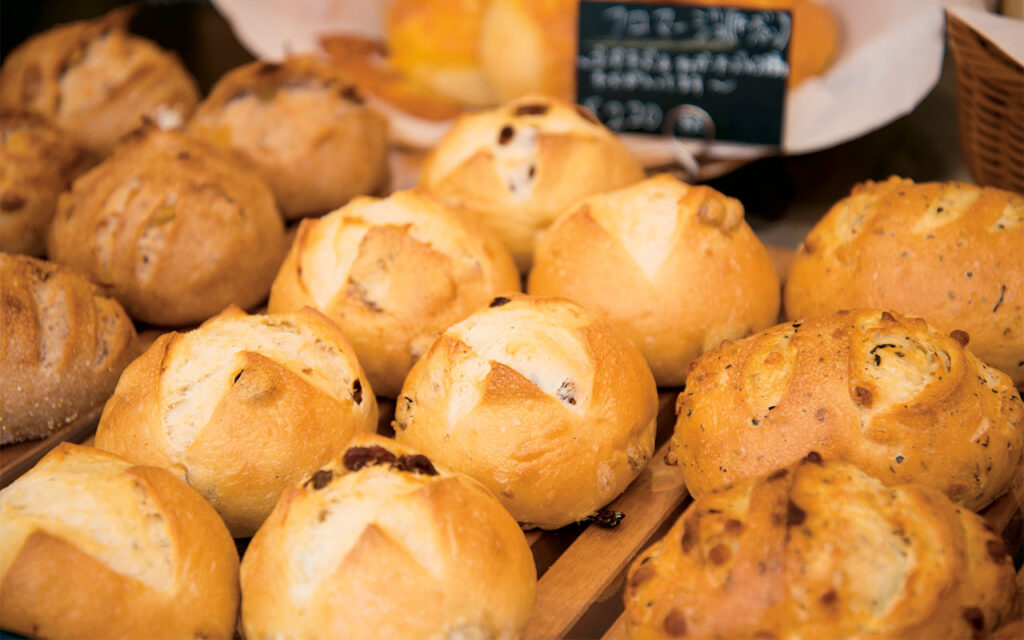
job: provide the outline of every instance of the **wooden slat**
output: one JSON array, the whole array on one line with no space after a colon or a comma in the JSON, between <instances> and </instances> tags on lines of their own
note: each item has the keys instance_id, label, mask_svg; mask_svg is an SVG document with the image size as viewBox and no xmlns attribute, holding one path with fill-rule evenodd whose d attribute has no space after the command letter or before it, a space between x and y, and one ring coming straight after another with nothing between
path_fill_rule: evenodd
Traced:
<instances>
[{"instance_id":1,"label":"wooden slat","mask_svg":"<svg viewBox=\"0 0 1024 640\"><path fill-rule=\"evenodd\" d=\"M613 624L603 635L601 640L627 640L628 637L626 625L626 614L624 611L616 620Z\"/></svg>"},{"instance_id":2,"label":"wooden slat","mask_svg":"<svg viewBox=\"0 0 1024 640\"><path fill-rule=\"evenodd\" d=\"M44 439L8 445L0 446L0 488L5 487L31 468L49 451L63 441L79 442L89 436L96 428L102 408L101 406L82 416L70 424L56 431Z\"/></svg>"}]
</instances>

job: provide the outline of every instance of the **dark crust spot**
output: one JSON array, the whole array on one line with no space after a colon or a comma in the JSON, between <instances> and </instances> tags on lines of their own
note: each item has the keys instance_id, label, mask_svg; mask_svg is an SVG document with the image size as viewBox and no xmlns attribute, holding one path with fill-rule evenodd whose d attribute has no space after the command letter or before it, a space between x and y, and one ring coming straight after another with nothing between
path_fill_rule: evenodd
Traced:
<instances>
[{"instance_id":1,"label":"dark crust spot","mask_svg":"<svg viewBox=\"0 0 1024 640\"><path fill-rule=\"evenodd\" d=\"M820 597L820 601L823 605L828 606L834 606L838 601L838 593L834 590L829 590Z\"/></svg>"},{"instance_id":2,"label":"dark crust spot","mask_svg":"<svg viewBox=\"0 0 1024 640\"><path fill-rule=\"evenodd\" d=\"M827 415L827 410L824 408L820 408L815 411L815 416L818 421L824 421Z\"/></svg>"},{"instance_id":3,"label":"dark crust spot","mask_svg":"<svg viewBox=\"0 0 1024 640\"><path fill-rule=\"evenodd\" d=\"M983 612L978 607L968 607L963 609L962 616L969 626L976 632L983 632L985 626L985 622Z\"/></svg>"},{"instance_id":4,"label":"dark crust spot","mask_svg":"<svg viewBox=\"0 0 1024 640\"><path fill-rule=\"evenodd\" d=\"M352 396L356 404L361 404L363 398L363 394L361 380L357 378L352 382Z\"/></svg>"},{"instance_id":5,"label":"dark crust spot","mask_svg":"<svg viewBox=\"0 0 1024 640\"><path fill-rule=\"evenodd\" d=\"M881 315L881 320L886 323L895 324L897 321L895 317L891 313L887 311L883 311Z\"/></svg>"},{"instance_id":6,"label":"dark crust spot","mask_svg":"<svg viewBox=\"0 0 1024 640\"><path fill-rule=\"evenodd\" d=\"M806 512L796 504L790 500L787 505L786 522L787 526L799 526L806 520Z\"/></svg>"},{"instance_id":7,"label":"dark crust spot","mask_svg":"<svg viewBox=\"0 0 1024 640\"><path fill-rule=\"evenodd\" d=\"M581 117L590 122L594 124L600 124L600 122L594 114L588 109L582 106L577 104L575 107L577 112Z\"/></svg>"},{"instance_id":8,"label":"dark crust spot","mask_svg":"<svg viewBox=\"0 0 1024 640\"><path fill-rule=\"evenodd\" d=\"M258 75L268 75L276 73L281 70L282 66L281 64L272 62L261 62L254 71Z\"/></svg>"},{"instance_id":9,"label":"dark crust spot","mask_svg":"<svg viewBox=\"0 0 1024 640\"><path fill-rule=\"evenodd\" d=\"M495 298L489 303L489 307L499 307L504 305L512 301L506 297L500 296Z\"/></svg>"},{"instance_id":10,"label":"dark crust spot","mask_svg":"<svg viewBox=\"0 0 1024 640\"><path fill-rule=\"evenodd\" d=\"M605 508L599 511L593 516L593 520L596 525L603 528L615 528L624 519L625 515L623 512L613 510Z\"/></svg>"},{"instance_id":11,"label":"dark crust spot","mask_svg":"<svg viewBox=\"0 0 1024 640\"><path fill-rule=\"evenodd\" d=\"M651 565L643 565L636 570L630 578L630 584L633 589L637 588L649 580L656 575L656 571Z\"/></svg>"},{"instance_id":12,"label":"dark crust spot","mask_svg":"<svg viewBox=\"0 0 1024 640\"><path fill-rule=\"evenodd\" d=\"M365 101L355 85L348 85L341 90L341 96L345 99L358 104L363 104Z\"/></svg>"},{"instance_id":13,"label":"dark crust spot","mask_svg":"<svg viewBox=\"0 0 1024 640\"><path fill-rule=\"evenodd\" d=\"M970 337L968 333L963 330L957 329L952 331L949 335L952 339L958 343L961 347L965 347L969 343Z\"/></svg>"},{"instance_id":14,"label":"dark crust spot","mask_svg":"<svg viewBox=\"0 0 1024 640\"><path fill-rule=\"evenodd\" d=\"M560 386L557 391L557 396L559 400L570 405L576 405L576 388L574 382L567 378Z\"/></svg>"},{"instance_id":15,"label":"dark crust spot","mask_svg":"<svg viewBox=\"0 0 1024 640\"><path fill-rule=\"evenodd\" d=\"M871 408L873 401L873 396L870 390L860 386L855 386L853 390L853 397L856 403L866 408Z\"/></svg>"},{"instance_id":16,"label":"dark crust spot","mask_svg":"<svg viewBox=\"0 0 1024 640\"><path fill-rule=\"evenodd\" d=\"M788 470L784 468L775 471L767 476L766 480L770 482L779 480L786 477Z\"/></svg>"},{"instance_id":17,"label":"dark crust spot","mask_svg":"<svg viewBox=\"0 0 1024 640\"><path fill-rule=\"evenodd\" d=\"M993 313L995 313L1003 303L1006 290L1006 286L1004 284L1000 284L1000 292L999 297L992 310Z\"/></svg>"},{"instance_id":18,"label":"dark crust spot","mask_svg":"<svg viewBox=\"0 0 1024 640\"><path fill-rule=\"evenodd\" d=\"M1009 556L1007 554L1004 544L998 540L990 540L986 542L986 549L992 561L998 564L1005 563Z\"/></svg>"},{"instance_id":19,"label":"dark crust spot","mask_svg":"<svg viewBox=\"0 0 1024 640\"><path fill-rule=\"evenodd\" d=\"M743 524L740 520L734 519L728 519L724 525L724 530L729 533L734 534L738 534L742 532L744 528Z\"/></svg>"},{"instance_id":20,"label":"dark crust spot","mask_svg":"<svg viewBox=\"0 0 1024 640\"><path fill-rule=\"evenodd\" d=\"M823 460L821 456L818 452L814 451L810 451L803 459L803 463L811 463L819 465L823 465Z\"/></svg>"},{"instance_id":21,"label":"dark crust spot","mask_svg":"<svg viewBox=\"0 0 1024 640\"><path fill-rule=\"evenodd\" d=\"M527 116L544 115L549 110L549 106L544 104L525 104L517 107L514 112L516 116Z\"/></svg>"},{"instance_id":22,"label":"dark crust spot","mask_svg":"<svg viewBox=\"0 0 1024 640\"><path fill-rule=\"evenodd\" d=\"M25 205L26 201L24 197L18 194L7 192L0 196L0 210L11 212L18 211Z\"/></svg>"},{"instance_id":23,"label":"dark crust spot","mask_svg":"<svg viewBox=\"0 0 1024 640\"><path fill-rule=\"evenodd\" d=\"M514 129L510 126L506 125L500 130L498 138L498 142L500 145L504 145L511 141L514 135Z\"/></svg>"},{"instance_id":24,"label":"dark crust spot","mask_svg":"<svg viewBox=\"0 0 1024 640\"><path fill-rule=\"evenodd\" d=\"M236 384L244 372L244 368L238 371L238 373L233 377L232 384Z\"/></svg>"},{"instance_id":25,"label":"dark crust spot","mask_svg":"<svg viewBox=\"0 0 1024 640\"><path fill-rule=\"evenodd\" d=\"M383 464L393 464L396 460L396 456L390 451L380 446L375 445L367 447L353 447L348 449L343 456L343 466L350 471L357 471L367 466Z\"/></svg>"},{"instance_id":26,"label":"dark crust spot","mask_svg":"<svg viewBox=\"0 0 1024 640\"><path fill-rule=\"evenodd\" d=\"M681 545L684 553L688 553L693 548L697 542L698 530L698 524L695 519L690 518L684 522L683 533L681 540Z\"/></svg>"},{"instance_id":27,"label":"dark crust spot","mask_svg":"<svg viewBox=\"0 0 1024 640\"><path fill-rule=\"evenodd\" d=\"M663 622L663 630L671 637L685 637L687 630L687 625L685 619L682 614L677 608L673 608L666 616Z\"/></svg>"},{"instance_id":28,"label":"dark crust spot","mask_svg":"<svg viewBox=\"0 0 1024 640\"><path fill-rule=\"evenodd\" d=\"M315 472L311 478L306 484L306 486L312 485L313 489L318 490L322 489L328 485L333 478L333 472L328 469L322 469Z\"/></svg>"},{"instance_id":29,"label":"dark crust spot","mask_svg":"<svg viewBox=\"0 0 1024 640\"><path fill-rule=\"evenodd\" d=\"M708 557L713 564L720 565L725 564L731 557L732 553L730 547L725 544L718 544L709 551Z\"/></svg>"},{"instance_id":30,"label":"dark crust spot","mask_svg":"<svg viewBox=\"0 0 1024 640\"><path fill-rule=\"evenodd\" d=\"M428 458L421 454L402 455L398 460L396 467L399 471L404 471L431 476L439 475L436 469Z\"/></svg>"}]
</instances>

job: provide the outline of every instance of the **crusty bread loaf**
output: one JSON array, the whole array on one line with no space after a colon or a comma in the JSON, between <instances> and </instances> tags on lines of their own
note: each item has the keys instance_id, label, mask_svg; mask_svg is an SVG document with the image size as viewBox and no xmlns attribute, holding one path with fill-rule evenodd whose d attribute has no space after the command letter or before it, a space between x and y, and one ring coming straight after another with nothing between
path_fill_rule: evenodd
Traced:
<instances>
[{"instance_id":1,"label":"crusty bread loaf","mask_svg":"<svg viewBox=\"0 0 1024 640\"><path fill-rule=\"evenodd\" d=\"M95 20L68 23L33 36L13 50L4 62L0 79L0 105L5 110L29 110L51 118L90 151L109 154L122 136L139 126L144 117L180 123L190 114L199 99L195 82L174 54L164 51L148 40L128 33L127 26L134 9L123 7Z\"/></svg>"},{"instance_id":2,"label":"crusty bread loaf","mask_svg":"<svg viewBox=\"0 0 1024 640\"><path fill-rule=\"evenodd\" d=\"M511 252L521 270L529 267L536 237L563 211L582 197L634 183L643 178L642 167L614 135L582 108L549 98L526 97L496 108L462 116L423 162L420 184L447 204L466 209L494 230Z\"/></svg>"},{"instance_id":3,"label":"crusty bread loaf","mask_svg":"<svg viewBox=\"0 0 1024 640\"><path fill-rule=\"evenodd\" d=\"M823 459L813 452L798 464L696 499L664 538L642 553L629 569L625 598L628 631L633 638L721 637L726 638L983 638L1019 608L1012 563L1000 538L978 515L955 506L938 490L912 484L889 488L851 464Z\"/></svg>"},{"instance_id":4,"label":"crusty bread loaf","mask_svg":"<svg viewBox=\"0 0 1024 640\"><path fill-rule=\"evenodd\" d=\"M780 293L778 277L766 250L743 219L743 204L706 186L690 186L665 173L631 186L586 198L557 219L539 241L527 287L530 294L565 297L610 320L642 351L659 386L680 386L685 382L688 365L696 357L727 339L737 339L772 325L778 318Z\"/></svg>"},{"instance_id":5,"label":"crusty bread loaf","mask_svg":"<svg viewBox=\"0 0 1024 640\"><path fill-rule=\"evenodd\" d=\"M746 339L724 345L696 360L676 405L678 417L670 454L676 457L690 493L695 497L792 463L811 450L850 461L887 484L918 482L943 491L955 502L977 511L1008 490L1024 470L1024 407L1008 376L981 362L965 347L970 336L958 330L946 335L920 319L880 311L855 311L815 317L776 326Z\"/></svg>"},{"instance_id":6,"label":"crusty bread loaf","mask_svg":"<svg viewBox=\"0 0 1024 640\"><path fill-rule=\"evenodd\" d=\"M587 518L620 494L645 466L653 452L657 406L655 382L640 352L608 322L565 300L517 295L497 298L488 306L445 331L411 370L397 402L395 422L396 440L419 450L446 467L474 477L490 489L523 526L553 529Z\"/></svg>"},{"instance_id":7,"label":"crusty bread loaf","mask_svg":"<svg viewBox=\"0 0 1024 640\"><path fill-rule=\"evenodd\" d=\"M291 249L274 282L269 303L270 312L295 310L307 305L318 309L337 322L352 344L376 392L386 397L396 397L411 366L426 350L439 333L489 302L496 294L520 290L519 275L506 249L487 229L474 220L446 206L419 189L397 192L386 199L360 198L321 219L303 221Z\"/></svg>"},{"instance_id":8,"label":"crusty bread loaf","mask_svg":"<svg viewBox=\"0 0 1024 640\"><path fill-rule=\"evenodd\" d=\"M137 353L135 328L121 306L98 287L71 269L28 257L0 253L0 445L40 438L100 408L113 391L121 372Z\"/></svg>"},{"instance_id":9,"label":"crusty bread loaf","mask_svg":"<svg viewBox=\"0 0 1024 640\"><path fill-rule=\"evenodd\" d=\"M301 485L287 489L268 519L253 538L242 563L243 627L248 640L285 637L309 638L478 638L511 639L521 637L534 602L536 575L532 554L519 527L489 492L473 479L435 467L428 458L379 435L358 434L342 454L309 475Z\"/></svg>"},{"instance_id":10,"label":"crusty bread loaf","mask_svg":"<svg viewBox=\"0 0 1024 640\"><path fill-rule=\"evenodd\" d=\"M961 329L970 333L972 351L985 362L1010 375L1019 389L1024 389L1024 199L1020 194L956 182L916 184L910 180L894 177L881 183L868 182L854 187L850 196L837 203L808 234L794 261L784 291L786 315L792 319L848 308L886 308L922 316L946 331Z\"/></svg>"},{"instance_id":11,"label":"crusty bread loaf","mask_svg":"<svg viewBox=\"0 0 1024 640\"><path fill-rule=\"evenodd\" d=\"M190 333L165 333L125 371L103 412L96 435L96 446L138 463L172 468L213 504L235 537L251 536L272 509L281 491L336 455L356 431L377 429L376 398L343 334L327 318L310 309L288 314L249 316L231 307Z\"/></svg>"},{"instance_id":12,"label":"crusty bread loaf","mask_svg":"<svg viewBox=\"0 0 1024 640\"><path fill-rule=\"evenodd\" d=\"M97 449L64 443L46 455L33 469L0 492L0 622L5 629L36 638L232 638L239 599L237 551L223 523L202 497L164 469L135 465Z\"/></svg>"},{"instance_id":13,"label":"crusty bread loaf","mask_svg":"<svg viewBox=\"0 0 1024 640\"><path fill-rule=\"evenodd\" d=\"M245 161L230 152L186 137L182 133L148 127L124 143L114 156L76 180L72 191L62 195L48 242L50 259L78 268L113 293L133 318L157 325L174 326L199 323L233 303L246 308L259 304L265 297L285 250L283 224L270 191Z\"/></svg>"}]
</instances>

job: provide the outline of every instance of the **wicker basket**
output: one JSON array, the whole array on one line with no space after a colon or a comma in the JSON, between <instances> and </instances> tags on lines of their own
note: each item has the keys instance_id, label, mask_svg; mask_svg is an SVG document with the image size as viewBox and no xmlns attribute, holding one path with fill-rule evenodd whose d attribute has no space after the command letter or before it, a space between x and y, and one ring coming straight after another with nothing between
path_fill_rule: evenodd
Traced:
<instances>
[{"instance_id":1,"label":"wicker basket","mask_svg":"<svg viewBox=\"0 0 1024 640\"><path fill-rule=\"evenodd\" d=\"M980 184L1024 193L1024 67L1010 58L960 19L947 13L947 36L954 55L958 85L958 102L960 137L965 161L973 177Z\"/></svg>"}]
</instances>

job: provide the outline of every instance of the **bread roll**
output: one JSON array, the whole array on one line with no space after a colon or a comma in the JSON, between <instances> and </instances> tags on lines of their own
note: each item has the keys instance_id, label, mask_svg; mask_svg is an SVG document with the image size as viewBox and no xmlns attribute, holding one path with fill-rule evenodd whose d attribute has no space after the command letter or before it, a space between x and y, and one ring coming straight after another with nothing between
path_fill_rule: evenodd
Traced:
<instances>
[{"instance_id":1,"label":"bread roll","mask_svg":"<svg viewBox=\"0 0 1024 640\"><path fill-rule=\"evenodd\" d=\"M222 521L202 497L164 469L135 465L94 448L62 443L28 472L0 493L0 619L5 629L31 637L176 638L232 638L239 599L237 551Z\"/></svg>"},{"instance_id":2,"label":"bread roll","mask_svg":"<svg viewBox=\"0 0 1024 640\"><path fill-rule=\"evenodd\" d=\"M423 452L439 464L474 477L490 489L523 526L555 529L587 518L620 494L643 469L653 452L658 395L652 375L638 350L610 324L567 300L516 295L495 298L490 305L445 331L411 370L396 404L396 440Z\"/></svg>"},{"instance_id":3,"label":"bread roll","mask_svg":"<svg viewBox=\"0 0 1024 640\"><path fill-rule=\"evenodd\" d=\"M610 320L642 351L659 386L680 386L685 382L688 365L696 357L727 339L737 339L772 325L778 318L780 292L778 276L764 247L744 221L742 203L705 186L690 186L665 173L631 186L586 198L559 217L538 243L528 287L530 294L565 297Z\"/></svg>"},{"instance_id":4,"label":"bread roll","mask_svg":"<svg viewBox=\"0 0 1024 640\"><path fill-rule=\"evenodd\" d=\"M868 182L854 187L850 196L837 203L808 234L794 260L784 294L787 317L796 318L856 307L890 308L924 317L945 331L961 329L970 333L972 349L979 358L1009 375L1020 390L1024 388L1024 199L1019 194L956 182L916 184L910 180L893 177L883 183Z\"/></svg>"},{"instance_id":5,"label":"bread roll","mask_svg":"<svg viewBox=\"0 0 1024 640\"><path fill-rule=\"evenodd\" d=\"M318 309L337 322L355 350L375 390L383 396L396 397L414 361L423 354L438 334L489 302L496 294L520 290L519 275L506 249L486 228L459 212L445 206L420 189L397 192L386 199L360 198L321 219L304 221L271 290L269 308L271 312L295 310L307 305Z\"/></svg>"},{"instance_id":6,"label":"bread roll","mask_svg":"<svg viewBox=\"0 0 1024 640\"><path fill-rule=\"evenodd\" d=\"M335 325L318 313L308 309L288 314L248 316L232 307L190 333L165 333L125 371L103 412L96 435L96 446L138 463L172 468L211 503L236 537L251 536L272 509L281 491L338 454L355 432L376 430L377 408L375 397L348 343Z\"/></svg>"},{"instance_id":7,"label":"bread roll","mask_svg":"<svg viewBox=\"0 0 1024 640\"><path fill-rule=\"evenodd\" d=\"M112 393L122 371L137 353L135 328L121 306L98 287L70 269L32 258L0 253L0 412L0 445L41 438L99 409Z\"/></svg>"},{"instance_id":8,"label":"bread roll","mask_svg":"<svg viewBox=\"0 0 1024 640\"><path fill-rule=\"evenodd\" d=\"M469 478L436 468L428 458L378 435L358 435L343 454L307 477L302 485L289 488L251 542L242 563L243 627L247 639L290 637L309 638L520 638L534 602L536 576L532 553L516 523L487 490Z\"/></svg>"},{"instance_id":9,"label":"bread roll","mask_svg":"<svg viewBox=\"0 0 1024 640\"><path fill-rule=\"evenodd\" d=\"M716 637L741 638L983 638L1021 606L1014 585L1013 563L997 534L978 515L956 507L939 490L911 484L890 488L848 463L823 459L811 452L801 463L696 499L665 536L637 558L629 569L625 598L628 631L633 638Z\"/></svg>"},{"instance_id":10,"label":"bread roll","mask_svg":"<svg viewBox=\"0 0 1024 640\"><path fill-rule=\"evenodd\" d=\"M51 259L82 270L93 280L103 285L123 304L132 317L152 324L176 326L201 322L233 303L248 309L264 300L285 249L283 225L269 189L239 157L174 131L163 131L150 127L124 143L113 157L76 180L72 191L61 196L48 244Z\"/></svg>"},{"instance_id":11,"label":"bread roll","mask_svg":"<svg viewBox=\"0 0 1024 640\"><path fill-rule=\"evenodd\" d=\"M551 99L533 96L492 109L462 116L427 157L422 168L420 184L447 204L466 209L494 230L511 252L521 271L529 267L536 237L555 217L580 198L637 182L643 178L643 170L638 162L610 131L580 107Z\"/></svg>"},{"instance_id":12,"label":"bread roll","mask_svg":"<svg viewBox=\"0 0 1024 640\"><path fill-rule=\"evenodd\" d=\"M671 446L689 490L695 497L792 463L811 450L850 461L887 484L918 482L944 492L955 502L977 511L1008 490L1024 468L1024 406L1008 377L983 363L966 348L969 335L959 330L946 335L920 319L880 311L856 311L816 317L778 325L749 338L724 345L696 360L676 405L678 418Z\"/></svg>"},{"instance_id":13,"label":"bread roll","mask_svg":"<svg viewBox=\"0 0 1024 640\"><path fill-rule=\"evenodd\" d=\"M4 62L0 79L0 104L4 110L29 110L51 118L85 148L100 154L109 154L124 135L141 125L144 117L180 123L190 114L198 101L198 92L195 82L174 54L164 51L148 40L128 33L127 26L134 9L129 7L113 11L98 19L61 25L32 37L11 51Z\"/></svg>"}]
</instances>

